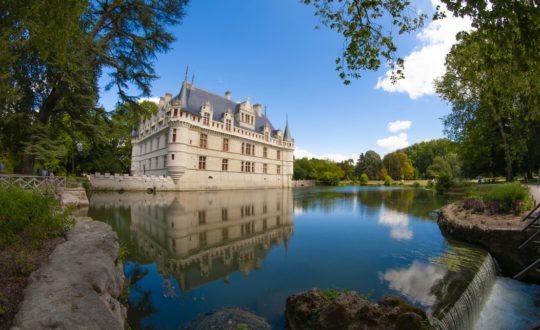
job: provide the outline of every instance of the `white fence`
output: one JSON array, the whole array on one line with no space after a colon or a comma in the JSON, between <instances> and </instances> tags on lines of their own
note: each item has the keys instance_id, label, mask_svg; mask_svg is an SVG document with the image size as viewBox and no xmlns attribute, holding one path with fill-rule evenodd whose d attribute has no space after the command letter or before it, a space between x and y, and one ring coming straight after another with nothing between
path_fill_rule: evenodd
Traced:
<instances>
[{"instance_id":1,"label":"white fence","mask_svg":"<svg viewBox=\"0 0 540 330\"><path fill-rule=\"evenodd\" d=\"M66 187L66 177L41 176L19 175L12 175L0 174L0 184L6 184L12 186L20 187L26 189L53 189L59 187Z\"/></svg>"}]
</instances>

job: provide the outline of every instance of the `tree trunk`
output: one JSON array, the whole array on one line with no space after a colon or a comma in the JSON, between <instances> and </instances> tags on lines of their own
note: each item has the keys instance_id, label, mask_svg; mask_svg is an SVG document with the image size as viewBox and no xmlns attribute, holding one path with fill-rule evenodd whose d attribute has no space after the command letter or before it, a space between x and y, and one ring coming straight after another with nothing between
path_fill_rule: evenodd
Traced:
<instances>
[{"instance_id":1,"label":"tree trunk","mask_svg":"<svg viewBox=\"0 0 540 330\"><path fill-rule=\"evenodd\" d=\"M32 175L34 174L33 169L35 158L35 156L31 155L26 155L26 154L22 156L22 161L19 167L19 172L22 174Z\"/></svg>"},{"instance_id":2,"label":"tree trunk","mask_svg":"<svg viewBox=\"0 0 540 330\"><path fill-rule=\"evenodd\" d=\"M507 140L507 136L504 130L503 124L501 119L497 117L497 121L503 144L504 148L506 165L506 181L509 182L513 181L513 177L512 160L510 147Z\"/></svg>"}]
</instances>

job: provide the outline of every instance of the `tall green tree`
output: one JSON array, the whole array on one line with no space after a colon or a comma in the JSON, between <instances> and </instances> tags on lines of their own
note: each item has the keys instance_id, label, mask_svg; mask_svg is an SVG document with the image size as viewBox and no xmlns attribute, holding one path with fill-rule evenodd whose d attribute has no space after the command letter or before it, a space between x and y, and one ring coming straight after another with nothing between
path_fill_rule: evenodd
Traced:
<instances>
[{"instance_id":1,"label":"tall green tree","mask_svg":"<svg viewBox=\"0 0 540 330\"><path fill-rule=\"evenodd\" d=\"M365 154L361 155L356 165L356 169L360 176L363 172L368 175L369 179L375 180L379 177L379 173L383 166L382 161L380 155L376 152L372 150L368 150ZM385 178L380 178L383 179Z\"/></svg>"},{"instance_id":2,"label":"tall green tree","mask_svg":"<svg viewBox=\"0 0 540 330\"><path fill-rule=\"evenodd\" d=\"M414 179L414 175L415 173L414 168L409 158L405 153L400 151L396 151L388 154L384 157L382 161L385 169L390 177L395 180L408 179Z\"/></svg>"},{"instance_id":3,"label":"tall green tree","mask_svg":"<svg viewBox=\"0 0 540 330\"><path fill-rule=\"evenodd\" d=\"M410 0L374 0L370 1L350 0L301 0L306 4L314 6L316 16L320 17L322 24L342 35L344 39L344 44L342 52L336 60L336 70L345 84L349 84L351 79L360 78L362 70L377 70L381 66L382 60L394 70L393 79L402 77L403 60L396 55L397 48L394 42L392 32L399 34L410 33L423 25L426 15L420 14L411 5ZM390 21L392 27L387 26Z\"/></svg>"},{"instance_id":4,"label":"tall green tree","mask_svg":"<svg viewBox=\"0 0 540 330\"><path fill-rule=\"evenodd\" d=\"M110 77L106 89L115 88L122 102L134 102L138 97L149 95L151 83L156 77L153 67L153 61L157 53L166 51L174 38L168 29L181 21L187 0L166 0L162 1L142 0L119 1L111 0L78 1L74 0L31 0L25 1L3 0L0 24L0 36L3 47L0 51L0 118L8 130L2 131L3 141L20 140L20 144L3 143L4 151L17 156L22 164L21 169L29 173L37 156L34 146L51 134L39 134L42 130L52 129L66 117L83 125L74 127L78 131L83 130L85 114L95 108L98 94L97 80L104 72ZM23 130L14 130L22 122L26 124ZM49 139L51 145L55 143L55 139Z\"/></svg>"},{"instance_id":5,"label":"tall green tree","mask_svg":"<svg viewBox=\"0 0 540 330\"><path fill-rule=\"evenodd\" d=\"M446 73L437 83L437 93L452 104L452 113L445 118L445 127L450 137L459 142L469 154L477 148L491 162L498 162L500 158L504 161L505 175L508 181L512 180L516 168L532 161L525 162L532 144L528 142L538 137L535 129L540 119L540 84L537 77L540 76L540 15L536 1L522 1L515 0L494 2L478 1L469 2L459 1L449 4L449 9L460 16L467 15L471 17L476 30L469 33L462 32L458 36L458 43L454 45L446 60ZM502 152L503 158L495 157Z\"/></svg>"}]
</instances>

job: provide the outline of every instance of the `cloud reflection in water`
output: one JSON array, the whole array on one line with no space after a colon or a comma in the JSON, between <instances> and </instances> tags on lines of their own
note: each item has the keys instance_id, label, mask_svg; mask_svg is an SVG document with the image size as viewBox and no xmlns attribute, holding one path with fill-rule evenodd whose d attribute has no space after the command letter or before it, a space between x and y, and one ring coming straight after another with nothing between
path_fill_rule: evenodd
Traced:
<instances>
[{"instance_id":1,"label":"cloud reflection in water","mask_svg":"<svg viewBox=\"0 0 540 330\"><path fill-rule=\"evenodd\" d=\"M391 269L379 275L381 279L389 282L389 286L390 288L399 292L410 299L413 303L418 303L427 307L431 307L435 305L437 299L435 295L431 293L431 289L437 281L442 280L446 273L445 269L439 266L431 264L425 264L418 261L414 261L409 268Z\"/></svg>"},{"instance_id":2,"label":"cloud reflection in water","mask_svg":"<svg viewBox=\"0 0 540 330\"><path fill-rule=\"evenodd\" d=\"M391 227L390 237L399 240L411 240L413 237L413 233L409 227L409 218L408 214L398 212L390 210L383 209L380 213L378 223L387 226Z\"/></svg>"}]
</instances>

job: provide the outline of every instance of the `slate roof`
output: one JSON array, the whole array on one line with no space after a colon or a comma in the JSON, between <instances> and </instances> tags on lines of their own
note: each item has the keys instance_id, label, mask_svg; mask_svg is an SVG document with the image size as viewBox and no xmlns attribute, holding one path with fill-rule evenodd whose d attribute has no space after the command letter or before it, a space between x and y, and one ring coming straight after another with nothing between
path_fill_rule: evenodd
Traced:
<instances>
[{"instance_id":1,"label":"slate roof","mask_svg":"<svg viewBox=\"0 0 540 330\"><path fill-rule=\"evenodd\" d=\"M213 121L222 121L223 114L229 109L235 114L237 111L241 103L230 100L223 96L217 95L199 88L187 83L183 83L182 89L175 99L181 99L184 87L186 90L186 102L183 106L183 110L196 115L200 115L200 110L203 104L207 101L209 101L213 109ZM274 131L274 127L263 112L260 117L255 112L255 132L261 132L263 126L267 123L269 126L271 132ZM238 121L235 118L235 126L240 126ZM244 129L248 128L242 127Z\"/></svg>"}]
</instances>

